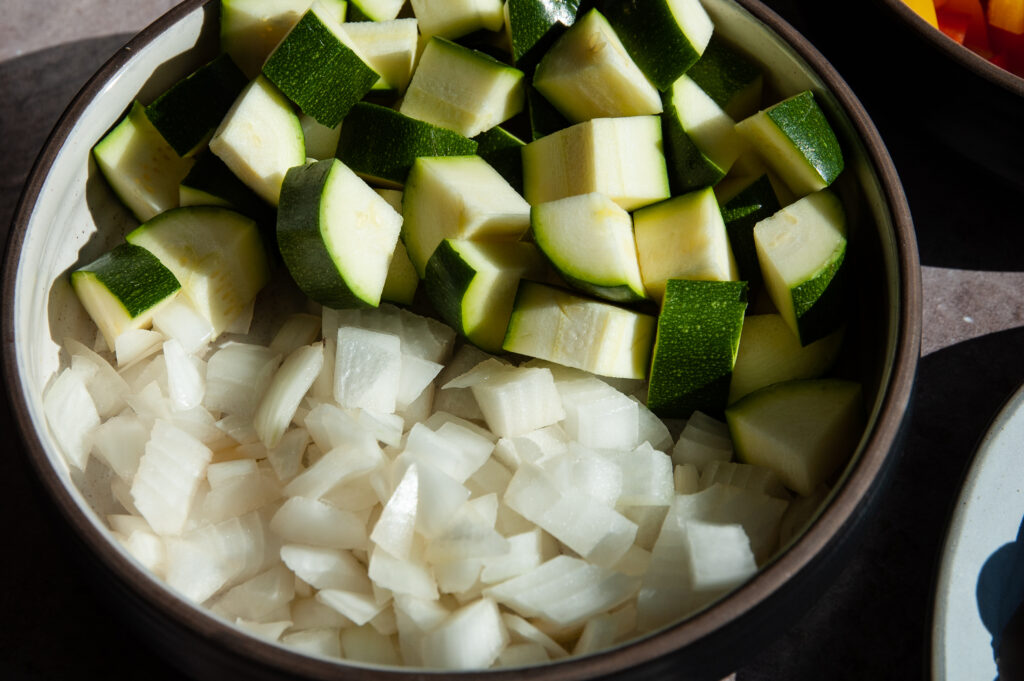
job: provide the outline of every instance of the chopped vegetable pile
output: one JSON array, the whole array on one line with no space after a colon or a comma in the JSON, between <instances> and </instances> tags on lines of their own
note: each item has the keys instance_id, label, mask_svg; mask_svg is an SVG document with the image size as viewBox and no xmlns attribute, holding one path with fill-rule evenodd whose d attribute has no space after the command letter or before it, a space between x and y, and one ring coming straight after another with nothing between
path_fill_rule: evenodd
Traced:
<instances>
[{"instance_id":1,"label":"chopped vegetable pile","mask_svg":"<svg viewBox=\"0 0 1024 681\"><path fill-rule=\"evenodd\" d=\"M66 461L106 509L110 530L127 552L181 595L250 632L307 652L361 662L456 670L529 665L595 652L679 621L743 583L800 532L825 499L863 433L863 397L859 383L829 375L840 353L849 313L846 212L834 183L845 168L839 141L811 90L780 98L765 92L763 67L719 35L698 0L653 0L634 12L611 0L583 12L573 0L469 0L457 3L388 0L221 0L221 54L146 106L139 102L92 150L107 183L140 223L116 248L71 272L71 283L98 330L93 344L67 339L65 367L46 388L43 408Z\"/></svg>"},{"instance_id":2,"label":"chopped vegetable pile","mask_svg":"<svg viewBox=\"0 0 1024 681\"><path fill-rule=\"evenodd\" d=\"M956 42L966 47L994 64L1024 78L1024 2L1020 0L902 0L926 21Z\"/></svg>"}]
</instances>

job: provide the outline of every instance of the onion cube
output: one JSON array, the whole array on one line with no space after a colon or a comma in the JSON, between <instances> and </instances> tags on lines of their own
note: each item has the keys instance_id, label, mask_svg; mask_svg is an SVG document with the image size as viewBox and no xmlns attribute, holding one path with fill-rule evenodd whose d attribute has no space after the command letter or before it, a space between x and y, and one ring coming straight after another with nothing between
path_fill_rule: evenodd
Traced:
<instances>
[{"instance_id":1,"label":"onion cube","mask_svg":"<svg viewBox=\"0 0 1024 681\"><path fill-rule=\"evenodd\" d=\"M397 335L350 327L340 327L337 333L335 351L334 398L341 406L349 408L363 408L378 412L391 413L395 412L400 385L402 361L401 342Z\"/></svg>"},{"instance_id":2,"label":"onion cube","mask_svg":"<svg viewBox=\"0 0 1024 681\"><path fill-rule=\"evenodd\" d=\"M276 512L270 522L270 530L287 543L303 544L343 549L367 548L367 536L365 523L354 513L331 506L318 500L301 497L291 497Z\"/></svg>"},{"instance_id":3,"label":"onion cube","mask_svg":"<svg viewBox=\"0 0 1024 681\"><path fill-rule=\"evenodd\" d=\"M86 380L81 373L69 368L64 370L50 386L44 395L43 408L49 425L65 457L72 465L81 470L85 469L90 450L89 436L91 432L101 421L92 398L86 386Z\"/></svg>"},{"instance_id":4,"label":"onion cube","mask_svg":"<svg viewBox=\"0 0 1024 681\"><path fill-rule=\"evenodd\" d=\"M454 612L442 623L423 637L422 644L423 661L427 667L454 670L486 669L491 666L508 642L508 635L496 603L488 598L482 598Z\"/></svg>"}]
</instances>

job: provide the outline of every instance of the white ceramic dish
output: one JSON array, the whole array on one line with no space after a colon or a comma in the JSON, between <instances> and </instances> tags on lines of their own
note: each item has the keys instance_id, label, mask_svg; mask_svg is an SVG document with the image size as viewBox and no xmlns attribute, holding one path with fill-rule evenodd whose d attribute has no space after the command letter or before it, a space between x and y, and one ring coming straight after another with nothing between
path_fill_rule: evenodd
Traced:
<instances>
[{"instance_id":1,"label":"white ceramic dish","mask_svg":"<svg viewBox=\"0 0 1024 681\"><path fill-rule=\"evenodd\" d=\"M1024 599L1024 389L1023 385L1010 399L995 419L979 446L960 494L944 546L936 593L932 637L932 678L936 681L971 681L996 678L998 673L994 656L994 636L998 636L1017 607Z\"/></svg>"}]
</instances>

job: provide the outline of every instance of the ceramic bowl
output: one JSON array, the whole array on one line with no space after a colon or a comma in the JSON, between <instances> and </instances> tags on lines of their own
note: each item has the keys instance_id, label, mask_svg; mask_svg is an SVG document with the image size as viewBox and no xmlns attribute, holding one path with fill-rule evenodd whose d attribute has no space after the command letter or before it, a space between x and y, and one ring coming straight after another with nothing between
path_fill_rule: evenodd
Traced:
<instances>
[{"instance_id":1,"label":"ceramic bowl","mask_svg":"<svg viewBox=\"0 0 1024 681\"><path fill-rule=\"evenodd\" d=\"M404 680L424 677L399 670L350 665L308 656L253 637L182 599L138 566L112 539L102 520L112 500L83 492L82 480L66 466L45 423L42 392L60 366L58 342L70 335L91 343L95 332L67 284L67 271L114 246L134 224L109 192L90 157L90 148L120 117L135 98L147 101L214 55L217 49L217 1L187 0L138 35L90 80L60 120L29 178L12 227L3 277L3 362L10 399L27 454L44 487L83 550L98 589L120 609L128 625L141 632L169 662L195 678ZM905 198L887 151L861 105L839 76L807 41L756 0L705 0L719 29L769 67L768 86L780 95L813 88L837 131L848 162L841 190L851 218L849 260L856 273L858 296L842 366L864 382L869 420L856 453L825 506L803 534L743 586L695 616L656 633L599 654L531 669L465 674L466 679L526 678L565 681L613 674L638 679L666 676L677 679L721 678L790 623L821 593L842 564L843 554L856 542L858 526L882 491L898 449L912 388L920 344L921 290L915 238Z\"/></svg>"}]
</instances>

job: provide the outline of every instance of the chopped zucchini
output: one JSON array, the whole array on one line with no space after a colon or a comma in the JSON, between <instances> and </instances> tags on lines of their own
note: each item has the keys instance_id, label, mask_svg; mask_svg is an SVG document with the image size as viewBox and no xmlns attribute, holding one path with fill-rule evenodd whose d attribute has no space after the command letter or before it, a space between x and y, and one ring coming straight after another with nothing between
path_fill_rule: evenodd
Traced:
<instances>
[{"instance_id":1,"label":"chopped zucchini","mask_svg":"<svg viewBox=\"0 0 1024 681\"><path fill-rule=\"evenodd\" d=\"M569 284L585 292L616 302L628 302L644 299L646 295L639 267L632 218L628 213L602 194L592 193L557 200L536 205L531 210L531 223L535 242Z\"/></svg>"},{"instance_id":2,"label":"chopped zucchini","mask_svg":"<svg viewBox=\"0 0 1024 681\"><path fill-rule=\"evenodd\" d=\"M771 468L787 487L804 496L811 495L817 486L829 481L850 457L855 450L864 427L864 410L862 390L859 383L840 379L818 379L778 383L749 394L726 409L726 417L739 461Z\"/></svg>"},{"instance_id":3,"label":"chopped zucchini","mask_svg":"<svg viewBox=\"0 0 1024 681\"><path fill-rule=\"evenodd\" d=\"M340 161L332 159L293 168L287 174L282 190L277 223L277 239L283 259L296 283L313 300L332 308L375 307L379 305L403 219L388 203Z\"/></svg>"},{"instance_id":4,"label":"chopped zucchini","mask_svg":"<svg viewBox=\"0 0 1024 681\"><path fill-rule=\"evenodd\" d=\"M170 88L146 108L146 115L170 146L182 157L191 156L204 147L239 94L247 84L248 80L227 54L222 54Z\"/></svg>"},{"instance_id":5,"label":"chopped zucchini","mask_svg":"<svg viewBox=\"0 0 1024 681\"><path fill-rule=\"evenodd\" d=\"M449 156L445 157L423 157L416 159L407 179L403 200L403 216L402 237L412 262L421 277L425 275L427 262L437 246L446 238L516 241L529 229L530 207L499 173L478 156Z\"/></svg>"},{"instance_id":6,"label":"chopped zucchini","mask_svg":"<svg viewBox=\"0 0 1024 681\"><path fill-rule=\"evenodd\" d=\"M754 226L754 238L761 270L771 301L804 346L838 329L844 317L843 290L843 264L846 251L846 227L843 207L837 196L828 190L820 190L782 209Z\"/></svg>"},{"instance_id":7,"label":"chopped zucchini","mask_svg":"<svg viewBox=\"0 0 1024 681\"><path fill-rule=\"evenodd\" d=\"M503 346L504 350L542 359L604 376L636 379L645 377L649 364L656 320L651 316L578 296L558 288L525 280L520 283Z\"/></svg>"},{"instance_id":8,"label":"chopped zucchini","mask_svg":"<svg viewBox=\"0 0 1024 681\"><path fill-rule=\"evenodd\" d=\"M446 239L437 247L427 264L424 285L427 296L443 319L481 349L492 353L501 351L511 313L514 295L520 280L527 276L539 276L544 270L543 258L535 246L525 242L475 242L466 240Z\"/></svg>"},{"instance_id":9,"label":"chopped zucchini","mask_svg":"<svg viewBox=\"0 0 1024 681\"><path fill-rule=\"evenodd\" d=\"M533 205L571 196L596 192L604 194L625 210L633 210L669 198L670 192L662 145L661 125L658 116L637 116L635 117L594 119L545 136L525 146L522 151L525 197Z\"/></svg>"},{"instance_id":10,"label":"chopped zucchini","mask_svg":"<svg viewBox=\"0 0 1024 681\"><path fill-rule=\"evenodd\" d=\"M798 197L823 189L832 183L844 167L843 155L835 134L811 91L804 91L736 123L736 130L754 146L771 169L775 171Z\"/></svg>"},{"instance_id":11,"label":"chopped zucchini","mask_svg":"<svg viewBox=\"0 0 1024 681\"><path fill-rule=\"evenodd\" d=\"M432 37L427 44L398 111L404 114L455 131L466 137L472 137L501 123L521 111L524 105L524 77L523 72L500 62L481 52L466 48L439 37Z\"/></svg>"},{"instance_id":12,"label":"chopped zucchini","mask_svg":"<svg viewBox=\"0 0 1024 681\"><path fill-rule=\"evenodd\" d=\"M663 417L689 417L694 411L719 412L726 406L731 376L736 359L747 302L747 283L741 282L697 281L670 279L667 284L658 324L652 359L647 404L651 410Z\"/></svg>"},{"instance_id":13,"label":"chopped zucchini","mask_svg":"<svg viewBox=\"0 0 1024 681\"><path fill-rule=\"evenodd\" d=\"M640 69L659 90L665 91L700 58L710 40L714 26L699 0L649 0L643 1L604 0L599 4L627 50Z\"/></svg>"},{"instance_id":14,"label":"chopped zucchini","mask_svg":"<svg viewBox=\"0 0 1024 681\"><path fill-rule=\"evenodd\" d=\"M287 169L304 163L306 158L303 132L298 118L288 101L276 87L263 77L257 77L239 96L211 140L209 149L226 164L234 174L263 199L275 207L278 203L281 186Z\"/></svg>"},{"instance_id":15,"label":"chopped zucchini","mask_svg":"<svg viewBox=\"0 0 1024 681\"><path fill-rule=\"evenodd\" d=\"M594 9L573 24L546 54L537 66L533 80L533 86L571 122L580 122L596 118L608 118L656 114L663 110L660 95L630 58L615 32L601 13Z\"/></svg>"},{"instance_id":16,"label":"chopped zucchini","mask_svg":"<svg viewBox=\"0 0 1024 681\"><path fill-rule=\"evenodd\" d=\"M101 172L117 196L139 221L143 222L163 212L179 205L179 185L192 166L194 160L181 158L159 133L146 116L145 107L136 101L129 112L93 149L93 155Z\"/></svg>"},{"instance_id":17,"label":"chopped zucchini","mask_svg":"<svg viewBox=\"0 0 1024 681\"><path fill-rule=\"evenodd\" d=\"M368 63L346 32L344 24L338 23L323 6L316 1L272 52L263 65L262 74L305 112L325 126L332 128L338 125L353 105L369 92L380 76Z\"/></svg>"},{"instance_id":18,"label":"chopped zucchini","mask_svg":"<svg viewBox=\"0 0 1024 681\"><path fill-rule=\"evenodd\" d=\"M682 279L716 281L734 281L738 278L736 265L720 210L713 191L708 187L634 212L634 227L641 274L648 294L659 302L664 294L666 281L670 279Z\"/></svg>"},{"instance_id":19,"label":"chopped zucchini","mask_svg":"<svg viewBox=\"0 0 1024 681\"><path fill-rule=\"evenodd\" d=\"M219 334L246 309L269 279L269 266L257 224L253 220L232 211L219 207L197 206L179 208L165 212L137 228L126 236L126 240L153 253L181 284L183 294L197 311L212 325L215 333Z\"/></svg>"},{"instance_id":20,"label":"chopped zucchini","mask_svg":"<svg viewBox=\"0 0 1024 681\"><path fill-rule=\"evenodd\" d=\"M93 262L77 269L71 275L71 283L80 301L101 332L109 349L114 350L116 340L124 331L148 327L155 313L177 295L181 287L174 274L146 249L127 243L122 243Z\"/></svg>"},{"instance_id":21,"label":"chopped zucchini","mask_svg":"<svg viewBox=\"0 0 1024 681\"><path fill-rule=\"evenodd\" d=\"M416 158L425 156L432 157L473 155L477 150L477 143L449 129L430 124L385 107L361 101L352 108L343 125L336 156L367 181L391 187L402 187Z\"/></svg>"}]
</instances>

